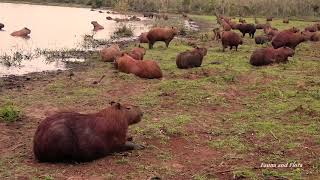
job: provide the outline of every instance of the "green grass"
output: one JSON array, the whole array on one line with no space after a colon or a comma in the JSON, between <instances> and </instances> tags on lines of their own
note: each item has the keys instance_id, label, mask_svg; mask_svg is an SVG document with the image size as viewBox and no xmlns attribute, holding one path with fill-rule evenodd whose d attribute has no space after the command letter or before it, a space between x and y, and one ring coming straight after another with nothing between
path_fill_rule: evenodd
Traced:
<instances>
[{"instance_id":1,"label":"green grass","mask_svg":"<svg viewBox=\"0 0 320 180\"><path fill-rule=\"evenodd\" d=\"M10 103L8 103L0 107L0 121L7 122L7 123L14 122L18 120L22 117L22 113L20 109L16 106Z\"/></svg>"}]
</instances>

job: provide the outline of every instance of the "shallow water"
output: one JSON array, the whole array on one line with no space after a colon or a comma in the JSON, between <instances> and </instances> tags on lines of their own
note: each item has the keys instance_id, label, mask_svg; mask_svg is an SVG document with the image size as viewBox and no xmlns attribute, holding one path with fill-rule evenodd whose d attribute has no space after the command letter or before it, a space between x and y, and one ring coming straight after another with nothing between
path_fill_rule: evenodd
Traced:
<instances>
[{"instance_id":1,"label":"shallow water","mask_svg":"<svg viewBox=\"0 0 320 180\"><path fill-rule=\"evenodd\" d=\"M17 51L24 51L31 52L37 49L46 49L53 50L81 48L84 34L94 35L94 39L109 39L117 27L122 24L112 20L110 21L106 20L107 15L113 18L125 18L126 16L119 14L107 14L105 9L102 14L97 11L92 11L88 8L63 7L21 4L0 3L0 11L1 13L0 20L5 26L1 32L0 30L0 55L8 54L9 55ZM65 67L63 63L46 63L42 57L36 59L32 59L27 62L22 62L20 67L10 67L10 68L0 65L0 76L9 75L9 74L20 75L31 72L50 70L64 69ZM129 22L128 25L133 27L135 36L139 35L140 33L148 30L148 26L145 25L144 18L138 17L144 20L139 22ZM14 31L22 29L24 27L31 29L30 39L25 39L17 37L13 37L9 34ZM105 29L95 33L92 31L93 27L90 21L96 21L103 26Z\"/></svg>"}]
</instances>

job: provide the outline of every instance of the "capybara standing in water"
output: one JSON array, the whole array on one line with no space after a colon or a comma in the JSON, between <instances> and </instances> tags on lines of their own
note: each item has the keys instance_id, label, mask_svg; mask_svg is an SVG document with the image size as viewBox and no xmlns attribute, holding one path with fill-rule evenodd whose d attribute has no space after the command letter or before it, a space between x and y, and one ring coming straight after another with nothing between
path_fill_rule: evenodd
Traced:
<instances>
[{"instance_id":1,"label":"capybara standing in water","mask_svg":"<svg viewBox=\"0 0 320 180\"><path fill-rule=\"evenodd\" d=\"M233 47L235 47L237 52L238 46L243 44L243 41L239 34L235 33L237 32L229 31L224 31L222 34L222 38L221 38L223 49L224 52L225 50L225 48L230 47L230 51Z\"/></svg>"},{"instance_id":2,"label":"capybara standing in water","mask_svg":"<svg viewBox=\"0 0 320 180\"><path fill-rule=\"evenodd\" d=\"M277 48L284 47L284 46L289 47L293 49L295 49L297 45L298 45L303 42L308 40L306 36L302 33L304 32L298 33L296 33L288 31L282 31L275 36L272 41L272 46L277 49Z\"/></svg>"},{"instance_id":3,"label":"capybara standing in water","mask_svg":"<svg viewBox=\"0 0 320 180\"><path fill-rule=\"evenodd\" d=\"M3 23L0 23L0 30L1 30L5 27Z\"/></svg>"},{"instance_id":4,"label":"capybara standing in water","mask_svg":"<svg viewBox=\"0 0 320 180\"><path fill-rule=\"evenodd\" d=\"M126 54L123 55L123 56L116 59L115 63L115 67L121 72L123 72L129 74L133 74L141 78L153 79L157 79L162 78L162 72L158 63L152 60L146 60L142 61L133 59L133 58Z\"/></svg>"},{"instance_id":5,"label":"capybara standing in water","mask_svg":"<svg viewBox=\"0 0 320 180\"><path fill-rule=\"evenodd\" d=\"M142 43L149 43L149 41L147 37L148 32L143 32L145 33L141 33L141 34L138 39L139 39L139 42Z\"/></svg>"},{"instance_id":6,"label":"capybara standing in water","mask_svg":"<svg viewBox=\"0 0 320 180\"><path fill-rule=\"evenodd\" d=\"M92 24L94 28L93 31L96 31L104 29L105 28L96 21L92 21L91 24Z\"/></svg>"},{"instance_id":7,"label":"capybara standing in water","mask_svg":"<svg viewBox=\"0 0 320 180\"><path fill-rule=\"evenodd\" d=\"M262 66L271 64L276 63L283 63L288 61L288 57L292 57L294 54L294 50L288 47L283 47L276 49L270 47L268 48L264 48L255 50L252 55L250 59L250 64L256 66Z\"/></svg>"},{"instance_id":8,"label":"capybara standing in water","mask_svg":"<svg viewBox=\"0 0 320 180\"><path fill-rule=\"evenodd\" d=\"M16 31L12 33L11 32L11 36L15 36L22 37L26 38L30 36L29 35L31 32L31 30L25 27L23 29Z\"/></svg>"},{"instance_id":9,"label":"capybara standing in water","mask_svg":"<svg viewBox=\"0 0 320 180\"><path fill-rule=\"evenodd\" d=\"M271 41L272 37L273 36L261 35L260 36L256 36L255 39L255 43L258 44L264 44Z\"/></svg>"},{"instance_id":10,"label":"capybara standing in water","mask_svg":"<svg viewBox=\"0 0 320 180\"><path fill-rule=\"evenodd\" d=\"M174 37L178 34L178 32L177 28L173 27L171 28L154 28L149 31L147 35L147 39L149 40L149 49L152 49L155 42L160 41L166 42L165 43L167 48L168 48L170 43Z\"/></svg>"},{"instance_id":11,"label":"capybara standing in water","mask_svg":"<svg viewBox=\"0 0 320 180\"><path fill-rule=\"evenodd\" d=\"M249 36L252 38L254 38L255 32L256 32L256 28L254 24L237 24L236 28L243 34L243 38L247 32L248 34L249 32Z\"/></svg>"},{"instance_id":12,"label":"capybara standing in water","mask_svg":"<svg viewBox=\"0 0 320 180\"><path fill-rule=\"evenodd\" d=\"M100 54L102 61L107 62L111 62L115 61L115 59L119 56L121 56L121 51L118 45L116 44L111 45L110 47L102 49L100 52Z\"/></svg>"},{"instance_id":13,"label":"capybara standing in water","mask_svg":"<svg viewBox=\"0 0 320 180\"><path fill-rule=\"evenodd\" d=\"M207 54L207 49L205 48L201 48L197 47L191 51L186 51L179 54L178 55L176 59L176 64L178 68L182 69L186 69L196 67L200 67L202 63L204 56L208 55Z\"/></svg>"},{"instance_id":14,"label":"capybara standing in water","mask_svg":"<svg viewBox=\"0 0 320 180\"><path fill-rule=\"evenodd\" d=\"M142 117L142 112L138 107L132 106L125 106L112 102L110 107L104 109L97 113L91 114L82 114L75 112L61 112L48 117L43 121L40 124L35 132L33 149L35 157L41 162L55 162L74 161L78 162L87 161L91 161L105 156L111 153L142 148L141 146L133 144L132 142L127 142L127 134L128 126L140 122Z\"/></svg>"},{"instance_id":15,"label":"capybara standing in water","mask_svg":"<svg viewBox=\"0 0 320 180\"><path fill-rule=\"evenodd\" d=\"M139 47L136 47L131 50L128 54L130 56L134 59L137 60L143 60L143 58L146 52L145 48L144 48L139 45Z\"/></svg>"}]
</instances>

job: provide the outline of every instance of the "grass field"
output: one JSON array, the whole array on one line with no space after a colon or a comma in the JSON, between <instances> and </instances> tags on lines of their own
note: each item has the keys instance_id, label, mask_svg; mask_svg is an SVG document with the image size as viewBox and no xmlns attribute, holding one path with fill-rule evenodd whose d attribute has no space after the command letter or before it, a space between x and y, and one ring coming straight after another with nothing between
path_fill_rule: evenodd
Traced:
<instances>
[{"instance_id":1,"label":"grass field","mask_svg":"<svg viewBox=\"0 0 320 180\"><path fill-rule=\"evenodd\" d=\"M289 63L257 68L248 63L252 51L262 46L255 45L253 39L245 38L244 43L237 51L222 52L221 44L210 39L212 34L208 28L192 36L194 41L208 48L208 53L201 68L182 70L176 68L175 60L177 53L191 48L185 39L175 39L167 50L163 43L156 44L155 48L147 51L145 59L154 59L159 63L164 73L163 80L144 80L128 74L118 73L111 64L100 62L97 55L87 60L83 68L74 71L75 76L71 79L68 77L69 71L24 82L20 88L9 89L4 87L0 92L0 105L11 103L18 107L23 114L21 120L11 123L0 123L0 179L24 178L31 179L65 179L69 177L112 179L146 179L156 176L166 179L192 179L196 180L215 179L315 179L320 176L320 50L320 43L305 42L299 45L294 56ZM145 145L147 149L106 157L89 163L73 164L55 164L37 163L34 159L32 151L32 139L38 123L51 112L62 110L75 110L81 112L95 112L106 106L112 100L139 105L143 110L145 115L142 122L130 128L129 134L133 136L134 141ZM303 21L293 21L286 25L279 19L271 23L277 28L284 29L294 26L301 28L311 23ZM215 18L206 16L191 16L202 24L211 24ZM288 167L268 168L261 167L261 163L268 164L288 164ZM94 85L94 81L99 79L103 74L107 76L100 84ZM199 37L207 32L210 38L204 39ZM0 85L7 83L0 78ZM247 18L249 22L254 20Z\"/></svg>"}]
</instances>

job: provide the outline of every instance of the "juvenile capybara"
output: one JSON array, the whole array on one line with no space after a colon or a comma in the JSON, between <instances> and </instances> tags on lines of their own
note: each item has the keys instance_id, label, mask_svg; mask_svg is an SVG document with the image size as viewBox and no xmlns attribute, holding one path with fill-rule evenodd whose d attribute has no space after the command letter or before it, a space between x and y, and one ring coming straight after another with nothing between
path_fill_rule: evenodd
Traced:
<instances>
[{"instance_id":1,"label":"juvenile capybara","mask_svg":"<svg viewBox=\"0 0 320 180\"><path fill-rule=\"evenodd\" d=\"M126 54L125 53L122 57L118 57L115 62L115 67L121 72L123 72L129 74L133 74L141 78L152 79L157 79L162 78L162 72L157 62L152 60L144 60L142 61L133 59L133 58Z\"/></svg>"},{"instance_id":2,"label":"juvenile capybara","mask_svg":"<svg viewBox=\"0 0 320 180\"><path fill-rule=\"evenodd\" d=\"M178 34L178 32L177 28L173 27L171 28L154 28L149 31L147 35L147 39L149 40L149 49L152 49L155 42L160 41L166 42L165 43L167 48L168 48L170 43L174 37Z\"/></svg>"},{"instance_id":3,"label":"juvenile capybara","mask_svg":"<svg viewBox=\"0 0 320 180\"><path fill-rule=\"evenodd\" d=\"M0 23L0 30L1 30L5 27L3 23Z\"/></svg>"},{"instance_id":4,"label":"juvenile capybara","mask_svg":"<svg viewBox=\"0 0 320 180\"><path fill-rule=\"evenodd\" d=\"M121 51L118 45L116 44L111 45L110 47L104 48L100 51L101 60L105 62L111 62L115 61L116 58L120 56L121 56Z\"/></svg>"},{"instance_id":5,"label":"juvenile capybara","mask_svg":"<svg viewBox=\"0 0 320 180\"><path fill-rule=\"evenodd\" d=\"M104 29L105 28L96 21L92 21L91 24L92 24L94 28L93 27L93 31L96 31Z\"/></svg>"},{"instance_id":6,"label":"juvenile capybara","mask_svg":"<svg viewBox=\"0 0 320 180\"><path fill-rule=\"evenodd\" d=\"M288 47L283 47L276 49L270 47L268 48L263 48L255 50L251 56L250 60L250 64L254 66L262 66L271 64L276 63L283 63L288 61L288 57L292 57L294 54L294 50Z\"/></svg>"},{"instance_id":7,"label":"juvenile capybara","mask_svg":"<svg viewBox=\"0 0 320 180\"><path fill-rule=\"evenodd\" d=\"M244 37L246 33L249 33L249 35L251 38L255 38L254 37L256 30L256 28L254 24L246 24L242 23L244 24L237 24L236 28L242 33L243 37Z\"/></svg>"},{"instance_id":8,"label":"juvenile capybara","mask_svg":"<svg viewBox=\"0 0 320 180\"><path fill-rule=\"evenodd\" d=\"M144 48L139 45L139 47L136 47L131 50L128 54L130 56L134 59L137 60L143 60L143 58L146 52L145 48Z\"/></svg>"},{"instance_id":9,"label":"juvenile capybara","mask_svg":"<svg viewBox=\"0 0 320 180\"><path fill-rule=\"evenodd\" d=\"M208 55L207 54L207 49L205 48L201 48L197 47L191 51L186 51L181 53L177 55L176 62L177 67L180 69L185 69L197 67L200 67L202 63L204 56Z\"/></svg>"},{"instance_id":10,"label":"juvenile capybara","mask_svg":"<svg viewBox=\"0 0 320 180\"><path fill-rule=\"evenodd\" d=\"M289 19L288 18L284 18L283 21L283 23L288 24L289 23Z\"/></svg>"},{"instance_id":11,"label":"juvenile capybara","mask_svg":"<svg viewBox=\"0 0 320 180\"><path fill-rule=\"evenodd\" d=\"M26 37L24 38L28 37L31 32L31 30L25 27L23 29L16 31L10 34L12 35L10 36Z\"/></svg>"},{"instance_id":12,"label":"juvenile capybara","mask_svg":"<svg viewBox=\"0 0 320 180\"><path fill-rule=\"evenodd\" d=\"M238 46L243 44L243 41L239 34L236 33L232 31L224 31L222 34L222 38L221 38L223 49L224 52L225 50L225 48L230 47L230 51L233 47L235 47L237 52Z\"/></svg>"},{"instance_id":13,"label":"juvenile capybara","mask_svg":"<svg viewBox=\"0 0 320 180\"><path fill-rule=\"evenodd\" d=\"M139 42L142 43L149 43L149 41L147 37L148 33L149 32L143 32L145 33L141 33L141 34L138 39L139 39Z\"/></svg>"},{"instance_id":14,"label":"juvenile capybara","mask_svg":"<svg viewBox=\"0 0 320 180\"><path fill-rule=\"evenodd\" d=\"M75 112L61 112L50 116L43 120L38 127L35 133L33 149L35 157L41 162L59 162L74 161L78 162L87 161L91 161L105 156L111 153L137 149L142 147L131 142L127 142L127 134L128 126L140 122L142 117L142 112L137 106L123 105L118 103L112 102L110 106L96 113L90 114L83 114Z\"/></svg>"},{"instance_id":15,"label":"juvenile capybara","mask_svg":"<svg viewBox=\"0 0 320 180\"><path fill-rule=\"evenodd\" d=\"M264 44L271 41L272 37L273 36L261 35L260 36L256 36L255 39L255 43L258 44Z\"/></svg>"},{"instance_id":16,"label":"juvenile capybara","mask_svg":"<svg viewBox=\"0 0 320 180\"><path fill-rule=\"evenodd\" d=\"M284 46L289 47L293 49L295 49L297 45L298 45L303 42L308 40L306 36L302 33L304 32L299 33L295 33L288 31L282 31L275 36L272 41L272 46L277 49L277 48L284 47Z\"/></svg>"}]
</instances>

